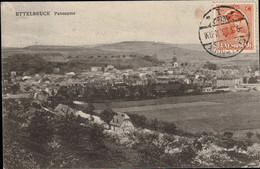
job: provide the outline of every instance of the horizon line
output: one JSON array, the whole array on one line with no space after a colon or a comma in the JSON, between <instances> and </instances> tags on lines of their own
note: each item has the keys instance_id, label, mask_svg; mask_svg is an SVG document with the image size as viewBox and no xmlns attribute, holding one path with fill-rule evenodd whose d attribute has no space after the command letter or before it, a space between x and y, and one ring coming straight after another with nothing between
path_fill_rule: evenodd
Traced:
<instances>
[{"instance_id":1,"label":"horizon line","mask_svg":"<svg viewBox=\"0 0 260 169\"><path fill-rule=\"evenodd\" d=\"M56 46L63 47L61 46L66 47L73 47L88 46L105 45L109 44L113 44L127 42L146 42L161 43L165 44L180 45L198 45L201 43L178 43L180 44L176 43L165 42L159 41L148 41L142 40L138 41L132 40L134 41L126 41L128 40L124 41L115 42L107 43L102 43L92 44L88 44L72 45L62 45L50 44L46 45L48 44L42 44L28 45L23 47L15 46L1 46L1 48L22 48L20 49L25 48L31 46Z\"/></svg>"}]
</instances>

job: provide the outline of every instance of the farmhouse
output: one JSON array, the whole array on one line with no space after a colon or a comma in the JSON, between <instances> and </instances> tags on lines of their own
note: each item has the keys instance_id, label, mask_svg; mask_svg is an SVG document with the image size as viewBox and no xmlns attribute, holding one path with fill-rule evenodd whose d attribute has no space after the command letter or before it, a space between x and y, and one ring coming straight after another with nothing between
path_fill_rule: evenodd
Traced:
<instances>
[{"instance_id":1,"label":"farmhouse","mask_svg":"<svg viewBox=\"0 0 260 169\"><path fill-rule=\"evenodd\" d=\"M54 110L56 112L61 115L70 114L74 114L75 111L71 108L68 106L63 104L59 104Z\"/></svg>"},{"instance_id":2,"label":"farmhouse","mask_svg":"<svg viewBox=\"0 0 260 169\"><path fill-rule=\"evenodd\" d=\"M128 115L124 113L120 113L118 112L113 118L110 122L110 126L112 131L114 131L118 133L123 133L125 132L134 130L134 126L131 121L131 120Z\"/></svg>"}]
</instances>

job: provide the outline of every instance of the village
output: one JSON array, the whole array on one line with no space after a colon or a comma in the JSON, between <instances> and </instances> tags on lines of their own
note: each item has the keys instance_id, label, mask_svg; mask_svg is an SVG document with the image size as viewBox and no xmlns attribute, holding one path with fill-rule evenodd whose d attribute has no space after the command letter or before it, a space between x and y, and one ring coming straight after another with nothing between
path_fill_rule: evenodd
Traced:
<instances>
[{"instance_id":1,"label":"village","mask_svg":"<svg viewBox=\"0 0 260 169\"><path fill-rule=\"evenodd\" d=\"M107 65L100 67L92 66L89 71L60 73L60 68L53 68L53 72L50 74L43 73L39 74L27 75L21 72L12 71L3 76L3 94L17 94L29 94L32 96L37 92L44 92L51 97L58 97L62 100L101 101L107 100L130 99L140 99L189 94L203 94L208 93L231 92L254 90L259 90L259 70L255 70L251 67L239 67L232 65L220 65L217 69L216 64L208 62L198 65L187 63L178 63L177 58L173 57L172 62L164 63L160 66L146 67L140 68L136 70L130 69L117 69L112 65Z\"/></svg>"}]
</instances>

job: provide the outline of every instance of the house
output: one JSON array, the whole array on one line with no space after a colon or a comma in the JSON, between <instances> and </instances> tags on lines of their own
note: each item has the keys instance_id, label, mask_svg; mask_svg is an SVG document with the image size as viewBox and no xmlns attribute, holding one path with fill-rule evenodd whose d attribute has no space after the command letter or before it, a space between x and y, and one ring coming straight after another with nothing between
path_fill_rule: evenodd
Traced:
<instances>
[{"instance_id":1,"label":"house","mask_svg":"<svg viewBox=\"0 0 260 169\"><path fill-rule=\"evenodd\" d=\"M54 112L56 112L61 115L70 114L74 114L75 111L71 108L68 106L63 104L59 104L54 110Z\"/></svg>"},{"instance_id":2,"label":"house","mask_svg":"<svg viewBox=\"0 0 260 169\"><path fill-rule=\"evenodd\" d=\"M188 78L184 78L184 82L187 84L191 84L191 80Z\"/></svg>"},{"instance_id":3,"label":"house","mask_svg":"<svg viewBox=\"0 0 260 169\"><path fill-rule=\"evenodd\" d=\"M11 71L11 78L13 78L17 76L17 73L15 71Z\"/></svg>"},{"instance_id":4,"label":"house","mask_svg":"<svg viewBox=\"0 0 260 169\"><path fill-rule=\"evenodd\" d=\"M201 92L204 93L212 93L213 91L212 87L203 87Z\"/></svg>"},{"instance_id":5,"label":"house","mask_svg":"<svg viewBox=\"0 0 260 169\"><path fill-rule=\"evenodd\" d=\"M66 75L73 76L77 75L73 72L69 72L67 73L66 74Z\"/></svg>"},{"instance_id":6,"label":"house","mask_svg":"<svg viewBox=\"0 0 260 169\"><path fill-rule=\"evenodd\" d=\"M162 84L168 84L170 80L170 78L169 77L164 75L165 76L157 76L156 79L157 83Z\"/></svg>"},{"instance_id":7,"label":"house","mask_svg":"<svg viewBox=\"0 0 260 169\"><path fill-rule=\"evenodd\" d=\"M172 70L168 70L167 72L168 74L173 75L174 73L174 71Z\"/></svg>"},{"instance_id":8,"label":"house","mask_svg":"<svg viewBox=\"0 0 260 169\"><path fill-rule=\"evenodd\" d=\"M93 72L102 71L102 67L91 67L91 72Z\"/></svg>"},{"instance_id":9,"label":"house","mask_svg":"<svg viewBox=\"0 0 260 169\"><path fill-rule=\"evenodd\" d=\"M178 62L172 62L172 64L173 68L177 68L178 66Z\"/></svg>"},{"instance_id":10,"label":"house","mask_svg":"<svg viewBox=\"0 0 260 169\"><path fill-rule=\"evenodd\" d=\"M79 116L85 119L88 119L89 121L93 120L93 117L89 114L87 114L81 111L78 111L74 114L77 116Z\"/></svg>"},{"instance_id":11,"label":"house","mask_svg":"<svg viewBox=\"0 0 260 169\"><path fill-rule=\"evenodd\" d=\"M32 78L31 76L25 76L21 79L24 81Z\"/></svg>"},{"instance_id":12,"label":"house","mask_svg":"<svg viewBox=\"0 0 260 169\"><path fill-rule=\"evenodd\" d=\"M126 89L128 86L126 83L122 82L115 82L114 85L115 88Z\"/></svg>"},{"instance_id":13,"label":"house","mask_svg":"<svg viewBox=\"0 0 260 169\"><path fill-rule=\"evenodd\" d=\"M228 87L232 87L238 84L241 84L242 83L242 79L240 78L236 78L222 77L223 78L218 78L216 82L216 86L219 87L225 86Z\"/></svg>"},{"instance_id":14,"label":"house","mask_svg":"<svg viewBox=\"0 0 260 169\"><path fill-rule=\"evenodd\" d=\"M134 130L134 126L131 121L131 120L127 114L123 113L121 113L117 112L117 113L110 122L110 126L111 130L116 132L118 133L122 133L130 131L133 131Z\"/></svg>"},{"instance_id":15,"label":"house","mask_svg":"<svg viewBox=\"0 0 260 169\"><path fill-rule=\"evenodd\" d=\"M104 69L105 73L106 72L110 70L113 70L114 68L114 66L112 65L106 65Z\"/></svg>"},{"instance_id":16,"label":"house","mask_svg":"<svg viewBox=\"0 0 260 169\"><path fill-rule=\"evenodd\" d=\"M53 72L54 74L58 74L60 72L60 68L59 68L55 67L57 68L53 68Z\"/></svg>"},{"instance_id":17,"label":"house","mask_svg":"<svg viewBox=\"0 0 260 169\"><path fill-rule=\"evenodd\" d=\"M42 101L47 101L47 100L49 96L49 94L45 91L44 90L42 91L36 92L34 95L34 99L37 101L44 102Z\"/></svg>"}]
</instances>

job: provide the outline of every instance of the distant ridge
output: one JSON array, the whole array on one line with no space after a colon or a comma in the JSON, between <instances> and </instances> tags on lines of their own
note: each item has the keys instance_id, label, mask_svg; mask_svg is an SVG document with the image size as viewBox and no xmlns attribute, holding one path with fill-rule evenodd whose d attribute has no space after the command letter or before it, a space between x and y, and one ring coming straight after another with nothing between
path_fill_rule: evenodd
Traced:
<instances>
[{"instance_id":1,"label":"distant ridge","mask_svg":"<svg viewBox=\"0 0 260 169\"><path fill-rule=\"evenodd\" d=\"M64 46L60 45L62 46L56 45L31 45L33 46L28 46L23 48L23 49L36 50L55 49L73 49L78 48L80 47L74 46Z\"/></svg>"},{"instance_id":2,"label":"distant ridge","mask_svg":"<svg viewBox=\"0 0 260 169\"><path fill-rule=\"evenodd\" d=\"M125 55L125 56L136 55L142 57L148 55L155 57L160 60L169 62L175 55L178 59L178 61L183 62L211 61L224 62L231 60L243 60L247 59L256 60L259 58L255 54L247 53L242 53L235 57L230 59L220 59L213 56L206 52L200 44L174 44L161 42L147 41L121 41L123 42L111 43L107 44L85 45L72 46L60 45L33 45L22 48L13 48L11 47L7 48L3 48L3 53L2 57L9 56L16 53L35 53L33 54L42 53L60 53L64 56L71 57L82 57L86 58L98 56L103 57Z\"/></svg>"}]
</instances>

